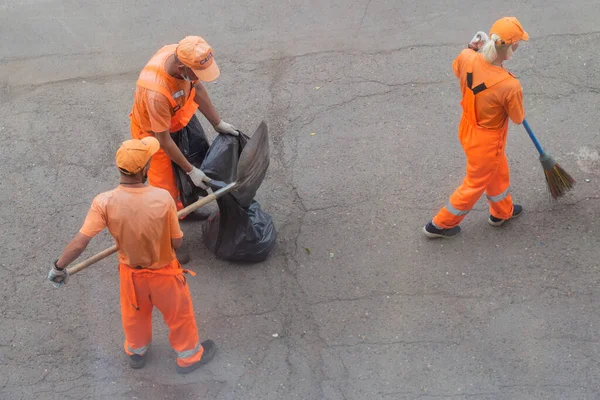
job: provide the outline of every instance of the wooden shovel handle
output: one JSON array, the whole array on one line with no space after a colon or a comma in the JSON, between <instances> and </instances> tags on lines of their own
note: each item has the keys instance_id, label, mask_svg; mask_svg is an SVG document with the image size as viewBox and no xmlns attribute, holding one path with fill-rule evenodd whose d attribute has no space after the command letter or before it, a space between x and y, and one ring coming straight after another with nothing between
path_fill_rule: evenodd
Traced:
<instances>
[{"instance_id":1,"label":"wooden shovel handle","mask_svg":"<svg viewBox=\"0 0 600 400\"><path fill-rule=\"evenodd\" d=\"M178 211L177 215L179 218L184 217L196 210L228 193L235 189L237 182L233 182L222 188L206 196ZM79 263L73 266L67 268L69 276L74 274L107 257L116 252L117 252L117 244L110 247Z\"/></svg>"}]
</instances>

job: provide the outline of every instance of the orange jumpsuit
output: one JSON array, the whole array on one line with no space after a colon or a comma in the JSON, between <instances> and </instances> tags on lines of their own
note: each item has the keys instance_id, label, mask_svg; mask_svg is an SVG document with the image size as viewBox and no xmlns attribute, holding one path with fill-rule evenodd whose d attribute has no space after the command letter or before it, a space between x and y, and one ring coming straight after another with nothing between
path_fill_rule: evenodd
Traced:
<instances>
[{"instance_id":1,"label":"orange jumpsuit","mask_svg":"<svg viewBox=\"0 0 600 400\"><path fill-rule=\"evenodd\" d=\"M509 219L513 212L513 204L510 192L510 177L508 163L505 153L509 117L515 124L521 124L524 118L524 112L522 100L522 91L519 81L504 69L488 63L481 54L469 49L464 49L453 63L453 69L460 82L463 98L461 104L463 112L458 132L458 136L467 158L466 175L462 183L451 196L447 203L433 219L433 224L440 229L447 229L458 225L474 206L485 191L490 205L490 214L497 218Z\"/></svg>"},{"instance_id":2,"label":"orange jumpsuit","mask_svg":"<svg viewBox=\"0 0 600 400\"><path fill-rule=\"evenodd\" d=\"M132 138L139 139L168 130L172 133L179 131L188 124L198 108L198 104L194 101L195 89L191 83L184 80L172 78L165 70L165 63L168 57L175 53L176 44L164 46L156 53L142 70L137 81L133 107L130 114ZM151 186L159 187L168 191L176 202L178 209L184 208L180 200L175 174L170 157L161 149L153 156L148 176L148 181Z\"/></svg>"},{"instance_id":3,"label":"orange jumpsuit","mask_svg":"<svg viewBox=\"0 0 600 400\"><path fill-rule=\"evenodd\" d=\"M177 363L182 367L190 366L201 359L203 352L199 339L191 297L184 274L192 272L181 268L171 244L171 239L181 238L183 234L180 228L175 203L167 191L149 186L141 187L131 187L120 185L116 189L99 194L94 200L80 232L89 237L93 237L107 226L119 249L120 297L122 320L125 337L124 350L129 355L143 355L149 348L152 338L152 310L155 305L163 315L165 322L169 328L169 340L177 355Z\"/></svg>"}]
</instances>

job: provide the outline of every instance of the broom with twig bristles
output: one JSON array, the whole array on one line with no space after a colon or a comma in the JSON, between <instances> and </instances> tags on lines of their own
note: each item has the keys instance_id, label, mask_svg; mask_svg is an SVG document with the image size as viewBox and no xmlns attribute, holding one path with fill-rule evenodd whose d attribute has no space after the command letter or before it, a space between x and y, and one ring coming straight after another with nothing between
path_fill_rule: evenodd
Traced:
<instances>
[{"instance_id":1,"label":"broom with twig bristles","mask_svg":"<svg viewBox=\"0 0 600 400\"><path fill-rule=\"evenodd\" d=\"M552 198L555 199L562 196L574 186L576 182L550 155L546 154L530 127L527 121L523 120L523 125L529 135L540 155L540 161L543 167L549 193Z\"/></svg>"}]
</instances>

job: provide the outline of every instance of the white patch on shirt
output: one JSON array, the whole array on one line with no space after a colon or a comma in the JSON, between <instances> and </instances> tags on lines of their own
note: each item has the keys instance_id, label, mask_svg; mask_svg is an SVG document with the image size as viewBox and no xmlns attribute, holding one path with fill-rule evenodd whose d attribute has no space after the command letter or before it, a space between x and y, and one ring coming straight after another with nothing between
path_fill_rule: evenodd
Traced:
<instances>
[{"instance_id":1,"label":"white patch on shirt","mask_svg":"<svg viewBox=\"0 0 600 400\"><path fill-rule=\"evenodd\" d=\"M174 94L173 95L173 99L176 99L182 96L184 96L185 93L184 90L181 90L179 91Z\"/></svg>"}]
</instances>

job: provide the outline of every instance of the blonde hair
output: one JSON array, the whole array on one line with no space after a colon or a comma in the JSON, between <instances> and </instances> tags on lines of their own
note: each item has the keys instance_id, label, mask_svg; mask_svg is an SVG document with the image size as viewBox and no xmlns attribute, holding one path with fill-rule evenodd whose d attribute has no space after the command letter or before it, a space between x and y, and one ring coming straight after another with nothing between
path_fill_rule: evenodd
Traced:
<instances>
[{"instance_id":1,"label":"blonde hair","mask_svg":"<svg viewBox=\"0 0 600 400\"><path fill-rule=\"evenodd\" d=\"M483 47L482 52L483 56L488 63L491 63L496 60L498 56L496 46L496 42L502 39L498 36L498 35L494 33Z\"/></svg>"}]
</instances>

